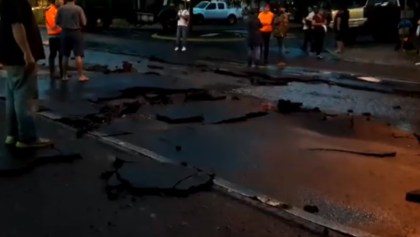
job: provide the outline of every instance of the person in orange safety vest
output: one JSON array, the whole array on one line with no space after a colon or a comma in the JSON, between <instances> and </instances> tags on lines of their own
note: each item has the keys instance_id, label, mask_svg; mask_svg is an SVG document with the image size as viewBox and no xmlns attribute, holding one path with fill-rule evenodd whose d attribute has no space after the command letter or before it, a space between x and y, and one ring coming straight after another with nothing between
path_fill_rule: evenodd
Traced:
<instances>
[{"instance_id":1,"label":"person in orange safety vest","mask_svg":"<svg viewBox=\"0 0 420 237\"><path fill-rule=\"evenodd\" d=\"M60 36L62 29L56 25L56 17L58 10L58 8L64 4L64 0L50 0L50 5L47 9L45 13L45 21L48 34L49 38L49 48L50 50L49 61L50 77L53 78L62 77L63 72L62 67L62 55L60 51L61 46L60 41ZM59 69L60 75L55 75L55 60L58 54L59 62Z\"/></svg>"},{"instance_id":2,"label":"person in orange safety vest","mask_svg":"<svg viewBox=\"0 0 420 237\"><path fill-rule=\"evenodd\" d=\"M267 4L262 12L259 13L258 18L262 24L262 28L260 29L262 36L263 40L262 51L261 51L263 56L264 62L264 64L267 64L268 62L269 47L271 35L273 31L273 26L274 18L275 16L273 12L271 12L269 3Z\"/></svg>"}]
</instances>

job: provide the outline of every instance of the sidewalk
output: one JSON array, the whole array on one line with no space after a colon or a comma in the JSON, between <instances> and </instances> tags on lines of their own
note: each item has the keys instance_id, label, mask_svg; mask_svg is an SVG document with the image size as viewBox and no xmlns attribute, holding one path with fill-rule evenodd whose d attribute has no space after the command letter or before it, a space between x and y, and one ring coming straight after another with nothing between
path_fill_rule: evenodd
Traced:
<instances>
[{"instance_id":1,"label":"sidewalk","mask_svg":"<svg viewBox=\"0 0 420 237\"><path fill-rule=\"evenodd\" d=\"M33 237L58 236L63 237L122 236L126 237L137 236L171 236L175 237L196 236L210 237L229 236L247 236L251 237L260 236L292 236L311 237L315 235L283 221L264 214L256 209L240 203L217 192L206 192L195 194L187 198L179 198L148 196L139 197L126 194L116 201L109 201L104 191L104 181L100 179L100 173L110 169L111 162L117 157L121 159L130 160L146 164L153 162L146 158L124 154L103 145L90 138L75 139L72 132L44 119L39 119L37 123L41 134L52 139L58 148L70 149L81 154L84 159L71 164L44 165L20 177L0 178L0 187L2 191L0 198L0 228L2 237L15 237L29 236ZM4 104L0 103L0 117L4 117ZM4 123L0 123L0 128L3 140Z\"/></svg>"}]
</instances>

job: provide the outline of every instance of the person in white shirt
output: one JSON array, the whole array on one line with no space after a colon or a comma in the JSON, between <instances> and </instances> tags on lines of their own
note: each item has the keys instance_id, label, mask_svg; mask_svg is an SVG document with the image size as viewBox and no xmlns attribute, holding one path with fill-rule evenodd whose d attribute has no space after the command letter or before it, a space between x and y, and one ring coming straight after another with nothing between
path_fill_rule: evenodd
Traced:
<instances>
[{"instance_id":1,"label":"person in white shirt","mask_svg":"<svg viewBox=\"0 0 420 237\"><path fill-rule=\"evenodd\" d=\"M182 51L186 51L186 44L188 28L189 23L190 19L190 15L189 10L185 8L186 7L182 4L179 5L178 18L177 27L176 44L175 51L177 51L181 48Z\"/></svg>"},{"instance_id":2,"label":"person in white shirt","mask_svg":"<svg viewBox=\"0 0 420 237\"><path fill-rule=\"evenodd\" d=\"M312 39L311 40L312 34L311 36L312 30L312 20L315 14L315 12L313 8L312 7L308 7L308 15L302 19L304 36L304 41L302 47L302 51L307 52L308 50L308 46L310 46Z\"/></svg>"}]
</instances>

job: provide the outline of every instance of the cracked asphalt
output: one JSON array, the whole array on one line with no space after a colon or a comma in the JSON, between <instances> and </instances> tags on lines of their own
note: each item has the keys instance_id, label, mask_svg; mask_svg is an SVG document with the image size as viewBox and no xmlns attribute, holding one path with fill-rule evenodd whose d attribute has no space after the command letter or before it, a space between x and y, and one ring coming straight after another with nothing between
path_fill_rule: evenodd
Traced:
<instances>
[{"instance_id":1,"label":"cracked asphalt","mask_svg":"<svg viewBox=\"0 0 420 237\"><path fill-rule=\"evenodd\" d=\"M151 236L155 237L172 236L178 237L185 236L250 236L293 236L312 237L317 235L296 225L282 221L215 191L202 192L185 198L150 196L140 196L122 193L118 200L111 201L106 197L104 181L100 179L100 174L110 168L113 161L117 158L140 163L151 168L153 162L146 158L130 155L113 149L89 138L75 139L72 132L44 119L39 119L37 123L40 133L54 140L57 148L79 153L84 159L68 164L45 165L21 176L15 177L0 178L0 187L2 191L0 197L0 220L1 236L8 237L32 236L37 237L53 236L72 237L76 236L89 237L125 236L129 237L140 236ZM4 106L0 104L0 115L4 117ZM0 123L0 129L2 136L4 132L4 123Z\"/></svg>"},{"instance_id":2,"label":"cracked asphalt","mask_svg":"<svg viewBox=\"0 0 420 237\"><path fill-rule=\"evenodd\" d=\"M120 73L102 74L93 67L91 74L92 81L82 86L73 80L66 84L58 82L51 83L42 71L39 83L42 109L60 116L56 120L66 123L79 129L80 134L93 131L148 149L179 163L185 163L214 172L218 176L271 196L301 208L307 205L316 205L320 211L316 214L333 221L385 236L415 236L420 234L418 223L420 206L404 200L405 192L420 188L420 168L418 142L414 133L419 133L417 112L418 96L418 70L410 68L337 62L327 59L323 63L296 53L289 58L290 65L294 66L315 68L311 71L306 69L282 70L270 67L251 77L238 61L244 59L245 51L242 44L194 44L186 54L173 54L171 42L151 41L142 36L137 39L124 39L110 35L87 35L88 44L94 51L88 51L86 60L91 64L107 65L111 68L119 66L121 61L129 61L137 69L137 73ZM321 112L314 111L285 114L270 111L262 116L244 119L248 113L265 112L261 104L269 102L275 106L279 98L302 103L305 108L318 108ZM334 149L373 153L396 152L396 158L374 158L345 153L315 151L310 149ZM188 94L198 90L226 97L215 100L202 97L192 101L186 99ZM353 72L357 74L343 78L334 73L317 72L316 68ZM360 75L376 75L380 83L359 80ZM215 125L201 122L215 123L235 119L232 123ZM237 75L215 73L221 68ZM162 121L156 116L163 113L170 119ZM149 60L151 55L164 60ZM200 116L203 120L192 120Z\"/></svg>"}]
</instances>

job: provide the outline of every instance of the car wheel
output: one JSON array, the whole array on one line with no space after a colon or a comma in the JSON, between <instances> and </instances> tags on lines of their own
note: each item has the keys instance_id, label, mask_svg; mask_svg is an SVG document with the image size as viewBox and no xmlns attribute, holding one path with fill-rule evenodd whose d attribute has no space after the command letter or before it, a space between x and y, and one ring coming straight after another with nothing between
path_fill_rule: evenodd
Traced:
<instances>
[{"instance_id":1,"label":"car wheel","mask_svg":"<svg viewBox=\"0 0 420 237\"><path fill-rule=\"evenodd\" d=\"M236 16L232 15L231 14L228 18L228 23L231 25L236 24L237 20Z\"/></svg>"}]
</instances>

